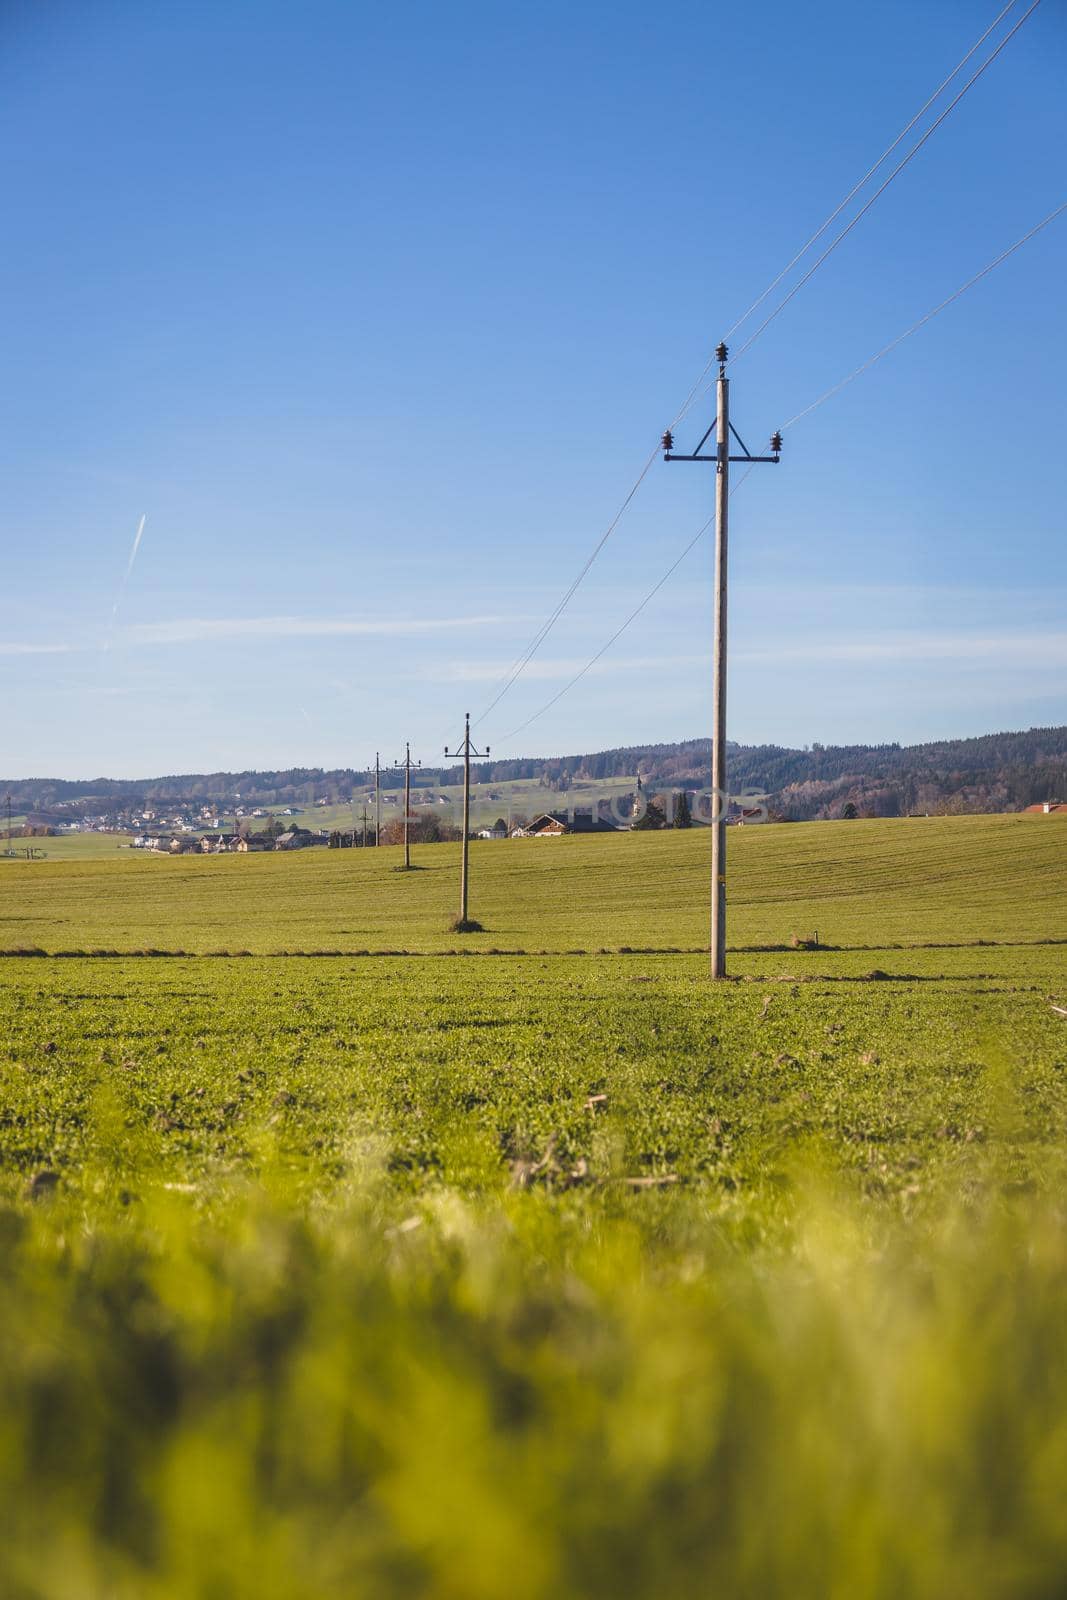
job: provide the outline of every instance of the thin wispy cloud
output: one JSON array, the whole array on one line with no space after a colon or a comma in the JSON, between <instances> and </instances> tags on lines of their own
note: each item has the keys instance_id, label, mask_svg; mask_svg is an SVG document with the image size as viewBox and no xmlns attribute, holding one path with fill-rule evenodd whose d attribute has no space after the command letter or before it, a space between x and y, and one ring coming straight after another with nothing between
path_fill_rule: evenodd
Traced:
<instances>
[{"instance_id":1,"label":"thin wispy cloud","mask_svg":"<svg viewBox=\"0 0 1067 1600\"><path fill-rule=\"evenodd\" d=\"M663 655L651 657L607 657L588 668L588 676L633 671L668 671L704 664L711 658L709 653L683 655ZM460 683L497 682L508 669L499 662L451 662L432 669L434 679ZM571 659L549 659L532 661L523 673L523 679L549 681L571 677L586 664L578 657ZM418 677L423 678L427 675L419 672Z\"/></svg>"},{"instance_id":2,"label":"thin wispy cloud","mask_svg":"<svg viewBox=\"0 0 1067 1600\"><path fill-rule=\"evenodd\" d=\"M992 667L1058 665L1067 664L1067 632L1010 635L902 635L888 638L841 641L821 640L808 643L739 650L732 654L734 662L747 664L828 663L842 662L861 663L938 662L975 663Z\"/></svg>"},{"instance_id":3,"label":"thin wispy cloud","mask_svg":"<svg viewBox=\"0 0 1067 1600\"><path fill-rule=\"evenodd\" d=\"M796 604L798 597L806 603L811 599L828 598L832 601L869 600L880 604L893 600L913 602L924 598L952 606L970 604L976 601L988 601L994 591L977 584L911 582L901 581L798 581L778 582L755 578L745 583L746 591L758 597L784 598ZM1028 606L1051 595L1067 596L1067 588L1047 585L1004 585L995 590L995 598Z\"/></svg>"},{"instance_id":4,"label":"thin wispy cloud","mask_svg":"<svg viewBox=\"0 0 1067 1600\"><path fill-rule=\"evenodd\" d=\"M891 666L903 663L939 662L1007 669L1067 665L1067 632L1036 632L1027 634L907 634L839 640L829 638L731 649L730 660L737 667L837 664L844 663ZM609 654L586 669L585 676L608 676L638 671L649 674L704 667L711 661L710 651L697 653L618 657ZM500 662L450 662L432 669L435 680L470 684L499 681L505 669ZM578 657L532 661L523 675L525 680L547 682L571 678L587 664ZM413 678L425 679L427 672L412 673Z\"/></svg>"},{"instance_id":5,"label":"thin wispy cloud","mask_svg":"<svg viewBox=\"0 0 1067 1600\"><path fill-rule=\"evenodd\" d=\"M69 653L72 647L66 644L40 644L17 642L0 642L0 656L26 656Z\"/></svg>"},{"instance_id":6,"label":"thin wispy cloud","mask_svg":"<svg viewBox=\"0 0 1067 1600\"><path fill-rule=\"evenodd\" d=\"M515 625L516 618L496 615L432 618L328 619L284 616L222 619L190 618L133 625L122 631L123 642L133 645L158 645L250 639L318 638L360 636L375 637L403 637L452 630Z\"/></svg>"}]
</instances>

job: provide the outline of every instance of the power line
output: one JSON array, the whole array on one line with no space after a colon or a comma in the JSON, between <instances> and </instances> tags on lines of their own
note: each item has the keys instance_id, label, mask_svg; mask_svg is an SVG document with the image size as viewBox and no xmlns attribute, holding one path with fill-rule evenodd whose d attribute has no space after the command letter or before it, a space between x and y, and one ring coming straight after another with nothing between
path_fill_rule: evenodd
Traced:
<instances>
[{"instance_id":1,"label":"power line","mask_svg":"<svg viewBox=\"0 0 1067 1600\"><path fill-rule=\"evenodd\" d=\"M1063 202L1041 221L942 301L862 364L783 424L783 432L812 412L873 366L984 278L1022 246L1067 210L1067 202Z\"/></svg>"},{"instance_id":2,"label":"power line","mask_svg":"<svg viewBox=\"0 0 1067 1600\"><path fill-rule=\"evenodd\" d=\"M660 447L658 443L653 449L615 515L576 577L551 614L522 654L509 670L495 696L473 721L475 727L488 716L516 681L555 625L607 542L614 532L658 456ZM680 421L688 409L708 370L706 366L692 387L686 399L670 424L672 428Z\"/></svg>"},{"instance_id":3,"label":"power line","mask_svg":"<svg viewBox=\"0 0 1067 1600\"><path fill-rule=\"evenodd\" d=\"M491 713L514 685L556 624L627 511L658 455L658 446L653 449L618 510L558 604L505 675L492 699L473 721L476 727ZM1018 1L1010 0L994 20L876 162L788 264L727 332L727 338L751 315L856 196ZM810 278L916 154L1041 2L1034 0L1029 8L887 179L739 351L738 357L744 353ZM716 357L711 356L670 424L671 429L681 421L693 404Z\"/></svg>"},{"instance_id":4,"label":"power line","mask_svg":"<svg viewBox=\"0 0 1067 1600\"><path fill-rule=\"evenodd\" d=\"M421 767L421 760L412 760L410 752L410 742L405 745L405 760L392 763L394 770L404 770L404 817L403 826L404 870L411 870L410 854L409 825L411 813L411 775L413 768Z\"/></svg>"},{"instance_id":5,"label":"power line","mask_svg":"<svg viewBox=\"0 0 1067 1600\"><path fill-rule=\"evenodd\" d=\"M874 163L785 266L725 333L724 340L728 340L741 327L791 271L859 193L930 108L1004 18L1019 1L1009 0L1002 10ZM671 425L672 429L687 414L715 361L714 353L709 359L678 414Z\"/></svg>"},{"instance_id":6,"label":"power line","mask_svg":"<svg viewBox=\"0 0 1067 1600\"><path fill-rule=\"evenodd\" d=\"M827 247L736 353L735 361L744 355L823 264L923 147L932 135L969 91L1037 8L1041 0L1033 0L1031 4L948 105L920 137L874 193Z\"/></svg>"},{"instance_id":7,"label":"power line","mask_svg":"<svg viewBox=\"0 0 1067 1600\"><path fill-rule=\"evenodd\" d=\"M484 752L478 752L471 742L470 731L470 715L466 712L464 735L461 745L450 752L447 745L444 752L446 758L462 756L464 774L462 820L460 909L458 919L453 925L453 931L460 932L481 931L479 923L470 921L468 917L471 762L472 758L481 760L487 758L490 753L488 744Z\"/></svg>"},{"instance_id":8,"label":"power line","mask_svg":"<svg viewBox=\"0 0 1067 1600\"><path fill-rule=\"evenodd\" d=\"M715 527L711 616L712 670L711 783L712 787L710 913L710 975L715 982L726 979L727 879L727 745L729 518L730 465L734 463L779 465L783 438L776 430L769 443L769 454L753 456L730 418L730 380L727 374L728 346L722 341L715 352L718 365L715 420L692 452L676 452L671 431L666 432L662 440L665 462L714 464L714 517ZM717 436L714 454L702 451L713 430ZM731 453L735 443L741 454Z\"/></svg>"},{"instance_id":9,"label":"power line","mask_svg":"<svg viewBox=\"0 0 1067 1600\"><path fill-rule=\"evenodd\" d=\"M660 452L658 443L650 454L616 514L594 547L590 555L554 610L522 654L509 670L495 696L473 721L475 727L488 716L517 680L557 622L626 512ZM705 368L671 424L672 428L682 418L706 373Z\"/></svg>"},{"instance_id":10,"label":"power line","mask_svg":"<svg viewBox=\"0 0 1067 1600\"><path fill-rule=\"evenodd\" d=\"M1003 19L1017 5L1017 0L1008 3L881 155L789 262L727 332L724 338L729 338L766 299L858 194L940 96Z\"/></svg>"},{"instance_id":11,"label":"power line","mask_svg":"<svg viewBox=\"0 0 1067 1600\"><path fill-rule=\"evenodd\" d=\"M1065 211L1067 206L1064 202L942 301L860 366L783 424L783 432L808 415L873 366L984 278ZM710 528L714 519L705 522L658 581L611 636L578 672L549 700L502 740L507 743L548 711L585 676L622 635L668 581ZM731 490L731 499L751 474L751 467Z\"/></svg>"},{"instance_id":12,"label":"power line","mask_svg":"<svg viewBox=\"0 0 1067 1600\"><path fill-rule=\"evenodd\" d=\"M509 671L495 696L474 721L475 726L486 718L513 685L556 623L618 525L651 468L659 452L658 444L650 454L641 471L617 512L576 577L552 613L518 660Z\"/></svg>"},{"instance_id":13,"label":"power line","mask_svg":"<svg viewBox=\"0 0 1067 1600\"><path fill-rule=\"evenodd\" d=\"M702 526L663 575L613 634L588 662L544 705L515 729L504 737L504 742L510 741L549 710L586 675L653 599L712 525L714 521L713 515ZM731 490L731 498L740 488L754 469L750 467Z\"/></svg>"}]
</instances>

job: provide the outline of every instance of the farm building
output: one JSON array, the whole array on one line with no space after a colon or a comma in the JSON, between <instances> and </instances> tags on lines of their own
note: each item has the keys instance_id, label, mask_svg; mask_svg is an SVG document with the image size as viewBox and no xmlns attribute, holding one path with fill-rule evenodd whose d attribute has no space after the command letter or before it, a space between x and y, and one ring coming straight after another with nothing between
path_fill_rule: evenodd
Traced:
<instances>
[{"instance_id":1,"label":"farm building","mask_svg":"<svg viewBox=\"0 0 1067 1600\"><path fill-rule=\"evenodd\" d=\"M479 830L477 837L485 839L505 839L508 835L508 826L504 818L498 818L490 827Z\"/></svg>"},{"instance_id":2,"label":"farm building","mask_svg":"<svg viewBox=\"0 0 1067 1600\"><path fill-rule=\"evenodd\" d=\"M587 813L575 813L569 820L564 813L544 813L534 819L523 829L515 832L524 836L537 837L555 837L571 833L579 834L618 832L618 828L612 823Z\"/></svg>"},{"instance_id":3,"label":"farm building","mask_svg":"<svg viewBox=\"0 0 1067 1600\"><path fill-rule=\"evenodd\" d=\"M1030 805L1025 808L1024 814L1067 814L1067 803L1050 800Z\"/></svg>"}]
</instances>

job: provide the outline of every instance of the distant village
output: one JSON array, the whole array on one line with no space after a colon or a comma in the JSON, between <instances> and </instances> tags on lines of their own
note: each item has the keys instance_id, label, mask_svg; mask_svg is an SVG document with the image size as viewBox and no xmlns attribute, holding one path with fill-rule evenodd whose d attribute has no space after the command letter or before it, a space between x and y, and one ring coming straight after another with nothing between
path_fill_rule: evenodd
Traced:
<instances>
[{"instance_id":1,"label":"distant village","mask_svg":"<svg viewBox=\"0 0 1067 1600\"><path fill-rule=\"evenodd\" d=\"M178 832L168 836L137 834L130 841L131 847L175 855L192 853L209 854L274 850L286 851L318 846L347 848L373 842L373 827L364 836L361 830L311 830L297 826L277 833L272 830L194 833ZM502 840L507 838L554 837L572 833L583 834L626 831L623 827L588 814L553 813L541 814L529 822L512 825L502 817L487 827L472 829L471 836L487 840ZM441 842L450 837L462 837L459 828L426 827L426 817L413 814L409 820L412 838L424 843ZM383 833L383 842L397 842L403 819L394 819Z\"/></svg>"},{"instance_id":2,"label":"distant village","mask_svg":"<svg viewBox=\"0 0 1067 1600\"><path fill-rule=\"evenodd\" d=\"M342 806L355 825L338 829L317 823L315 813L332 808L334 818L342 803L320 798L307 805L255 806L236 803L224 809L215 803L173 802L164 805L136 804L86 812L69 802L26 817L9 836L25 839L99 834L117 837L121 847L168 856L358 847L375 844L373 792L354 796ZM474 821L470 836L486 840L623 832L636 828L687 827L702 819L693 816L687 791L662 793L637 806L642 787L638 777L634 793L616 796L614 805L592 798L529 816L506 805L506 812L491 822ZM462 837L455 823L456 801L446 794L425 790L412 793L408 829L412 842L433 843ZM400 843L404 831L402 795L382 792L382 843ZM498 790L487 789L478 797L482 809L507 800ZM731 823L757 819L758 811L731 806Z\"/></svg>"},{"instance_id":3,"label":"distant village","mask_svg":"<svg viewBox=\"0 0 1067 1600\"><path fill-rule=\"evenodd\" d=\"M45 809L25 814L10 834L21 839L106 834L130 849L168 856L357 847L375 843L375 801L373 788L353 791L344 801L320 796L302 804L255 804L236 793L224 806L217 799L132 799L86 807L86 800L54 801ZM482 786L476 800L481 817L472 821L471 836L488 840L626 831L632 826L673 824L679 806L683 825L690 823L688 795L664 795L635 811L643 786L638 776L633 792L617 796L613 807L591 794L586 798L569 797L564 805L530 815L514 808L511 796L492 785ZM433 787L412 788L408 829L413 842L429 843L459 838L457 798ZM399 842L403 834L403 792L383 788L380 795L382 843Z\"/></svg>"},{"instance_id":4,"label":"distant village","mask_svg":"<svg viewBox=\"0 0 1067 1600\"><path fill-rule=\"evenodd\" d=\"M309 799L308 804L256 805L242 802L238 794L223 808L217 801L175 800L161 802L129 801L86 811L86 801L53 801L47 809L22 815L13 827L0 816L0 834L6 834L7 854L13 854L12 842L96 834L112 836L121 847L166 856L301 850L312 848L351 848L375 844L373 790L354 793L343 802L322 797ZM638 776L634 792L614 795L612 803L569 796L567 805L531 815L512 809L510 797L487 784L476 797L483 819L498 804L504 809L493 821L475 820L470 836L486 840L616 832L701 825L709 819L696 807L696 794L686 788L646 791L643 807L635 804L644 786ZM425 787L412 793L409 830L412 842L429 843L460 838L455 798ZM400 843L403 831L403 797L396 790L381 791L382 843ZM787 820L772 806L731 804L728 823L742 826L750 822ZM1029 813L1064 814L1067 804L1053 798L1020 807ZM878 813L847 801L836 814L846 820ZM337 812L344 809L346 827L336 826ZM41 855L41 848L30 846L29 854Z\"/></svg>"},{"instance_id":5,"label":"distant village","mask_svg":"<svg viewBox=\"0 0 1067 1600\"><path fill-rule=\"evenodd\" d=\"M237 805L223 812L217 805L173 804L159 808L122 806L107 810L82 812L61 803L44 812L30 815L14 832L21 837L56 837L91 834L127 834L130 848L168 854L216 852L220 850L290 848L296 843L329 844L330 830L306 827L294 820L304 815L304 807L292 805L270 809Z\"/></svg>"},{"instance_id":6,"label":"distant village","mask_svg":"<svg viewBox=\"0 0 1067 1600\"><path fill-rule=\"evenodd\" d=\"M290 833L306 835L315 843L329 843L330 830L312 824L317 811L345 803L321 798L305 806L294 804L268 806L244 805L237 796L233 803L171 801L155 805L121 804L103 809L84 810L84 802L56 802L38 812L31 813L12 831L18 836L60 837L81 834L127 834L132 848L167 851L174 840L189 842L189 848L199 848L201 841L252 837L253 848L279 843ZM413 792L412 807L430 805L449 806L454 803L446 796ZM381 803L384 814L396 814L401 803L396 793L382 792ZM372 796L352 796L351 807L362 804L373 807Z\"/></svg>"}]
</instances>

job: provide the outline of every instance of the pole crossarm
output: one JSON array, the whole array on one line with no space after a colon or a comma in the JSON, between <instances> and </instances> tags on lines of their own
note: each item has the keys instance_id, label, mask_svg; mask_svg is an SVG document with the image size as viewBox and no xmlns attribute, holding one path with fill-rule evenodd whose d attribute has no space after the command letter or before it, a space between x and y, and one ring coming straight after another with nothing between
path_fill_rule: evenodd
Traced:
<instances>
[{"instance_id":1,"label":"pole crossarm","mask_svg":"<svg viewBox=\"0 0 1067 1600\"><path fill-rule=\"evenodd\" d=\"M664 451L664 461L699 461L717 464L723 457L697 454L684 454ZM727 459L732 463L747 463L756 464L760 463L779 464L780 460L779 454L775 454L763 456L754 456L750 454L730 455Z\"/></svg>"},{"instance_id":2,"label":"pole crossarm","mask_svg":"<svg viewBox=\"0 0 1067 1600\"><path fill-rule=\"evenodd\" d=\"M421 759L417 760L412 759L410 753L410 747L409 743L406 747L405 757L394 762L392 766L394 770L400 770L409 771L421 767Z\"/></svg>"},{"instance_id":3,"label":"pole crossarm","mask_svg":"<svg viewBox=\"0 0 1067 1600\"><path fill-rule=\"evenodd\" d=\"M455 749L444 748L444 754L446 758L451 759L463 758L468 759L483 759L488 758L490 752L488 744L484 752L478 752L471 743L470 736L470 715L468 711L465 715L465 736L463 742Z\"/></svg>"},{"instance_id":4,"label":"pole crossarm","mask_svg":"<svg viewBox=\"0 0 1067 1600\"><path fill-rule=\"evenodd\" d=\"M714 455L702 454L703 446L716 431L717 425L714 421L699 442L694 452L689 454L673 451L673 436L669 430L663 435L664 461L699 461L718 464L723 458L718 449ZM758 463L779 464L782 445L781 432L774 433L770 442L771 454L759 456L752 455L731 422L728 430L744 452L738 455L729 454L726 458L730 463Z\"/></svg>"},{"instance_id":5,"label":"pole crossarm","mask_svg":"<svg viewBox=\"0 0 1067 1600\"><path fill-rule=\"evenodd\" d=\"M674 437L670 428L663 433L662 442L665 461L698 461L720 465L724 463L779 464L783 445L782 434L779 429L772 435L769 445L770 454L756 456L751 453L728 415L722 420L717 413L691 454L674 451ZM719 381L725 381L725 368L728 348L722 342L715 353L719 363ZM718 439L715 454L702 454L704 446L714 435ZM727 452L731 435L743 453L735 456Z\"/></svg>"},{"instance_id":6,"label":"pole crossarm","mask_svg":"<svg viewBox=\"0 0 1067 1600\"><path fill-rule=\"evenodd\" d=\"M714 980L726 978L726 831L728 811L726 744L728 517L730 463L779 464L783 434L776 430L769 443L770 455L753 456L729 418L729 381L726 376L727 346L721 342L715 352L719 365L715 417L691 454L675 453L672 430L664 432L662 443L665 461L696 461L715 464L715 562L714 569L712 783L714 812L712 821L710 974ZM716 441L715 454L701 453L714 434ZM730 454L731 438L738 444L743 454Z\"/></svg>"}]
</instances>

